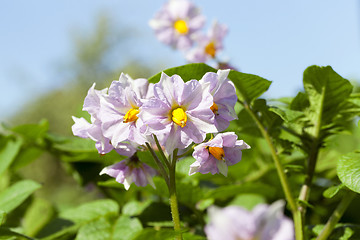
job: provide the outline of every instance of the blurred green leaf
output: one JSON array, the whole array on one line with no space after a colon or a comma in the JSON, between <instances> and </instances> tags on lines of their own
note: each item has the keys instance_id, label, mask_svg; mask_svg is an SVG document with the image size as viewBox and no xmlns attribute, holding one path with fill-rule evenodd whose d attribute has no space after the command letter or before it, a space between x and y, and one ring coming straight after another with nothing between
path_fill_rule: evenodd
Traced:
<instances>
[{"instance_id":1,"label":"blurred green leaf","mask_svg":"<svg viewBox=\"0 0 360 240\"><path fill-rule=\"evenodd\" d=\"M338 161L337 166L337 173L340 180L344 185L350 189L355 192L360 193L360 152L354 152L345 155L341 157Z\"/></svg>"},{"instance_id":2,"label":"blurred green leaf","mask_svg":"<svg viewBox=\"0 0 360 240\"><path fill-rule=\"evenodd\" d=\"M163 72L167 74L169 76L176 74L182 77L182 78L185 82L193 79L200 80L206 72L216 72L216 69L213 68L203 63L191 63L193 64L189 64L164 70ZM155 83L159 82L162 73L161 72L149 78L148 81L151 83Z\"/></svg>"},{"instance_id":3,"label":"blurred green leaf","mask_svg":"<svg viewBox=\"0 0 360 240\"><path fill-rule=\"evenodd\" d=\"M241 193L251 193L260 194L269 197L273 197L275 193L275 192L274 188L268 185L260 183L244 183L246 184L236 185L220 186L217 188L209 191L205 196L207 198L212 198L216 199L223 200L233 197Z\"/></svg>"},{"instance_id":4,"label":"blurred green leaf","mask_svg":"<svg viewBox=\"0 0 360 240\"><path fill-rule=\"evenodd\" d=\"M237 196L227 205L235 205L240 206L248 210L252 210L253 208L254 207L259 204L266 203L266 200L264 196L257 194L241 194Z\"/></svg>"},{"instance_id":5,"label":"blurred green leaf","mask_svg":"<svg viewBox=\"0 0 360 240\"><path fill-rule=\"evenodd\" d=\"M9 167L15 158L19 151L22 144L22 140L18 139L15 140L9 139L8 138L5 144L0 150L0 177L4 171Z\"/></svg>"},{"instance_id":6,"label":"blurred green leaf","mask_svg":"<svg viewBox=\"0 0 360 240\"><path fill-rule=\"evenodd\" d=\"M12 131L21 135L26 139L29 141L34 141L40 138L44 137L49 128L49 124L47 120L43 120L38 124L25 124L17 126L11 129Z\"/></svg>"},{"instance_id":7,"label":"blurred green leaf","mask_svg":"<svg viewBox=\"0 0 360 240\"><path fill-rule=\"evenodd\" d=\"M79 207L73 208L60 213L60 217L66 219L73 221L75 223L79 223L86 222L98 219L99 218L107 216L115 216L117 215L119 211L119 207L117 203L113 200L107 199L103 199L105 200L98 200L80 205Z\"/></svg>"},{"instance_id":8,"label":"blurred green leaf","mask_svg":"<svg viewBox=\"0 0 360 240\"><path fill-rule=\"evenodd\" d=\"M114 231L113 232L112 239L121 240L129 240L134 239L134 238L143 228L141 223L138 218L134 218L127 216L120 216L115 223L113 227Z\"/></svg>"},{"instance_id":9,"label":"blurred green leaf","mask_svg":"<svg viewBox=\"0 0 360 240\"><path fill-rule=\"evenodd\" d=\"M50 202L44 199L39 198L35 198L34 200L28 208L23 218L23 223L24 233L29 236L36 236L37 233L48 223L49 223L54 214L54 211L52 206Z\"/></svg>"},{"instance_id":10,"label":"blurred green leaf","mask_svg":"<svg viewBox=\"0 0 360 240\"><path fill-rule=\"evenodd\" d=\"M148 228L144 229L131 240L142 240L146 239L157 240L173 240L177 234L174 230L168 229L162 229L158 230Z\"/></svg>"},{"instance_id":11,"label":"blurred green leaf","mask_svg":"<svg viewBox=\"0 0 360 240\"><path fill-rule=\"evenodd\" d=\"M37 147L26 147L21 150L11 165L11 169L14 171L16 171L24 167L32 162L41 156L44 152L44 150Z\"/></svg>"},{"instance_id":12,"label":"blurred green leaf","mask_svg":"<svg viewBox=\"0 0 360 240\"><path fill-rule=\"evenodd\" d=\"M228 77L230 78L236 87L238 92L240 95L240 99L247 102L248 103L250 103L255 99L262 95L270 87L271 81L269 81L261 77L255 75L239 72L232 70L231 70Z\"/></svg>"},{"instance_id":13,"label":"blurred green leaf","mask_svg":"<svg viewBox=\"0 0 360 240\"><path fill-rule=\"evenodd\" d=\"M0 240L36 240L32 238L22 234L16 232L10 229L11 228L0 227Z\"/></svg>"},{"instance_id":14,"label":"blurred green leaf","mask_svg":"<svg viewBox=\"0 0 360 240\"><path fill-rule=\"evenodd\" d=\"M122 209L122 213L123 215L132 216L136 216L141 214L152 202L153 201L149 200L147 201L142 202L136 201L130 201L125 204Z\"/></svg>"},{"instance_id":15,"label":"blurred green leaf","mask_svg":"<svg viewBox=\"0 0 360 240\"><path fill-rule=\"evenodd\" d=\"M327 198L331 198L335 196L344 186L344 184L338 184L340 185L332 186L328 188L323 192L323 196Z\"/></svg>"},{"instance_id":16,"label":"blurred green leaf","mask_svg":"<svg viewBox=\"0 0 360 240\"><path fill-rule=\"evenodd\" d=\"M204 210L213 204L214 204L214 200L215 201L213 198L206 198L208 199L203 199L198 202L197 201L196 208L201 211L203 211Z\"/></svg>"},{"instance_id":17,"label":"blurred green leaf","mask_svg":"<svg viewBox=\"0 0 360 240\"><path fill-rule=\"evenodd\" d=\"M2 210L0 210L0 226L4 224L6 220L6 212Z\"/></svg>"},{"instance_id":18,"label":"blurred green leaf","mask_svg":"<svg viewBox=\"0 0 360 240\"><path fill-rule=\"evenodd\" d=\"M40 188L42 186L41 185L31 180L22 180L24 181L19 181L0 193L0 209L8 213L10 212L17 207L36 190Z\"/></svg>"},{"instance_id":19,"label":"blurred green leaf","mask_svg":"<svg viewBox=\"0 0 360 240\"><path fill-rule=\"evenodd\" d=\"M111 235L112 227L108 220L102 217L96 220L92 221L91 221L84 225L80 227L75 240L109 240L111 239Z\"/></svg>"}]
</instances>

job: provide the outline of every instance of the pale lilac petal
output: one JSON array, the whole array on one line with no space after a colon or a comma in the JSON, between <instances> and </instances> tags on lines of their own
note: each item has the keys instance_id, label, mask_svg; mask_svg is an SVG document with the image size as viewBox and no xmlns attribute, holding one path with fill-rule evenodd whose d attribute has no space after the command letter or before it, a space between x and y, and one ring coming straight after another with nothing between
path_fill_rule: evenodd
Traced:
<instances>
[{"instance_id":1,"label":"pale lilac petal","mask_svg":"<svg viewBox=\"0 0 360 240\"><path fill-rule=\"evenodd\" d=\"M209 240L217 240L221 239L232 240L244 239L245 240L252 239L255 231L256 231L251 213L244 209L234 206L231 206L221 209L214 207L210 207L208 210L210 221L205 227L205 232Z\"/></svg>"},{"instance_id":2,"label":"pale lilac petal","mask_svg":"<svg viewBox=\"0 0 360 240\"><path fill-rule=\"evenodd\" d=\"M87 133L89 129L90 129L92 125L86 120L83 118L79 118L72 116L73 121L75 122L72 127L72 131L74 135L83 138L87 138L89 137Z\"/></svg>"}]
</instances>

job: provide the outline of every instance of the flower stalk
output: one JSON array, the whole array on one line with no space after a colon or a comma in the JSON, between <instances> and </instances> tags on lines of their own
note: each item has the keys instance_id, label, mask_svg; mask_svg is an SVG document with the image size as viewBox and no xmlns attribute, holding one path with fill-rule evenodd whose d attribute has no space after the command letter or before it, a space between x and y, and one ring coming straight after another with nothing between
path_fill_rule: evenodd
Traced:
<instances>
[{"instance_id":1,"label":"flower stalk","mask_svg":"<svg viewBox=\"0 0 360 240\"><path fill-rule=\"evenodd\" d=\"M341 218L353 199L356 195L356 193L349 190L343 197L341 201L331 216L323 229L316 239L317 240L323 240L327 239Z\"/></svg>"}]
</instances>

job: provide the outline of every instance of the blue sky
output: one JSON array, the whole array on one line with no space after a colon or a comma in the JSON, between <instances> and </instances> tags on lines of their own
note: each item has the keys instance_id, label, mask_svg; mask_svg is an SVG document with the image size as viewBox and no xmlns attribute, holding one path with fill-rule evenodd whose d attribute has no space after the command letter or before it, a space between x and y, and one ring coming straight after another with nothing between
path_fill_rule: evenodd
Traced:
<instances>
[{"instance_id":1,"label":"blue sky","mask_svg":"<svg viewBox=\"0 0 360 240\"><path fill-rule=\"evenodd\" d=\"M342 77L360 80L360 34L359 17L360 7L357 0L340 1L336 0L304 0L300 1L282 0L256 0L252 1L236 0L224 0L220 1L208 0L194 0L193 2L200 7L202 12L207 18L209 24L215 19L229 27L229 33L226 38L224 56L230 59L231 63L242 71L262 76L273 82L266 96L271 97L293 96L296 92L302 89L302 73L308 65L331 65ZM64 84L62 81L53 81L56 76L55 66L61 61L71 57L72 43L71 33L77 29L92 29L100 12L107 12L115 24L133 26L141 33L134 43L135 54L150 63L154 55L161 56L167 64L166 68L186 63L181 54L172 50L158 42L148 25L148 21L165 1L126 0L67 0L57 1L35 0L15 0L13 1L3 1L0 10L0 121L5 119L39 94Z\"/></svg>"}]
</instances>

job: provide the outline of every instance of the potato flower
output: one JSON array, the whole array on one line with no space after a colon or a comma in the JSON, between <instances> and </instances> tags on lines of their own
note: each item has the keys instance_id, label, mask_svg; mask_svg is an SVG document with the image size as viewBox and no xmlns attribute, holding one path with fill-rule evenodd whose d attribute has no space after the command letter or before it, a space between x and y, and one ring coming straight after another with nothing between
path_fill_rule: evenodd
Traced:
<instances>
[{"instance_id":1,"label":"potato flower","mask_svg":"<svg viewBox=\"0 0 360 240\"><path fill-rule=\"evenodd\" d=\"M237 99L236 91L234 85L227 77L230 71L229 69L226 70L218 70L217 73L209 72L204 75L200 81L200 84L210 84L209 91L213 97L213 104L211 108L215 115L215 126L219 132L224 131L229 125L231 120L238 119L234 109Z\"/></svg>"},{"instance_id":2,"label":"potato flower","mask_svg":"<svg viewBox=\"0 0 360 240\"><path fill-rule=\"evenodd\" d=\"M152 168L146 164L141 162L136 155L134 155L127 159L112 165L104 168L100 173L100 175L105 174L115 178L117 182L123 184L125 189L128 190L133 182L138 186L142 186L143 187L149 184L155 188L154 181L153 183L152 177L156 174L156 170Z\"/></svg>"},{"instance_id":3,"label":"potato flower","mask_svg":"<svg viewBox=\"0 0 360 240\"><path fill-rule=\"evenodd\" d=\"M242 140L237 140L237 136L234 132L218 133L214 138L207 142L202 143L196 146L192 155L196 160L190 167L189 175L199 172L203 174L209 173L213 174L220 173L227 177L228 166L234 165L241 160L242 154L242 150L251 148Z\"/></svg>"},{"instance_id":4,"label":"potato flower","mask_svg":"<svg viewBox=\"0 0 360 240\"><path fill-rule=\"evenodd\" d=\"M216 132L217 130L214 124L214 113L210 108L213 104L213 98L208 90L209 84L202 85L196 80L192 80L185 83L180 76L174 75L170 77L162 73L160 81L154 85L154 97L145 102L142 107L142 111L139 116L148 128L148 132L157 136L160 142L160 144L164 146L167 153L171 154L175 148L183 149L189 146L192 142L199 143L205 139L207 133Z\"/></svg>"},{"instance_id":5,"label":"potato flower","mask_svg":"<svg viewBox=\"0 0 360 240\"><path fill-rule=\"evenodd\" d=\"M138 79L132 80L128 75L122 74L121 75L118 81L113 81L108 91L108 95L103 98L101 102L100 115L104 136L110 139L113 146L115 147L123 141L127 141L134 142L140 145L145 144L146 138L140 131L141 126L143 125L142 120L137 117L139 113L145 97L146 97L147 93L151 87L146 79Z\"/></svg>"}]
</instances>

